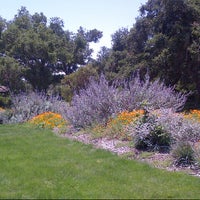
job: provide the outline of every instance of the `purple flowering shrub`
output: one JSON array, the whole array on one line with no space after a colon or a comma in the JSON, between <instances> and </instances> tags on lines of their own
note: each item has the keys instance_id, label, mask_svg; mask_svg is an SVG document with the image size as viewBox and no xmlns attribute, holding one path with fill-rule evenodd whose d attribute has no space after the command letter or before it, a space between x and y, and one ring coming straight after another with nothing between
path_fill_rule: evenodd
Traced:
<instances>
[{"instance_id":1,"label":"purple flowering shrub","mask_svg":"<svg viewBox=\"0 0 200 200\"><path fill-rule=\"evenodd\" d=\"M97 82L94 78L90 78L89 84L86 88L81 90L73 96L70 107L67 110L66 116L71 123L76 126L81 127L91 126L92 124L99 123L106 123L109 118L113 116L122 111L131 111L135 109L150 109L171 108L176 111L182 109L187 99L187 94L177 93L173 87L168 87L158 80L150 82L148 74L143 81L137 76L132 79L132 81L126 82L125 81L117 84L115 82L111 84L106 80L104 75L101 75L99 80Z\"/></svg>"},{"instance_id":2,"label":"purple flowering shrub","mask_svg":"<svg viewBox=\"0 0 200 200\"><path fill-rule=\"evenodd\" d=\"M120 91L114 85L110 85L103 75L102 75L98 81L97 82L94 78L90 78L89 84L87 88L85 89L80 90L79 93L75 94L72 99L71 104L67 111L68 120L71 121L71 122L74 126L83 127L89 126L95 123L106 123L109 118L114 114L120 112L122 108L121 109L122 96Z\"/></svg>"},{"instance_id":3,"label":"purple flowering shrub","mask_svg":"<svg viewBox=\"0 0 200 200\"><path fill-rule=\"evenodd\" d=\"M134 77L131 81L127 83L126 88L126 96L129 108L128 107L129 110L138 109L145 107L147 109L154 109L152 110L163 108L170 108L174 110L175 111L180 111L184 106L186 101L189 94L185 94L178 92L175 91L174 87L168 87L162 82L159 79L154 81L150 81L150 78L148 74L146 74L144 80L140 80L142 79L138 75Z\"/></svg>"}]
</instances>

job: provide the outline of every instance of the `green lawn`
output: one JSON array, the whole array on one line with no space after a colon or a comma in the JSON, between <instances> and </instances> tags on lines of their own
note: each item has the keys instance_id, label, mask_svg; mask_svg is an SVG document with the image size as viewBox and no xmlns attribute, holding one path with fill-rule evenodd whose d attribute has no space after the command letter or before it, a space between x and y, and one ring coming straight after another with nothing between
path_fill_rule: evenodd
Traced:
<instances>
[{"instance_id":1,"label":"green lawn","mask_svg":"<svg viewBox=\"0 0 200 200\"><path fill-rule=\"evenodd\" d=\"M64 198L157 198L200 198L200 178L193 177L181 173L169 172L162 170L151 168L150 166L130 160L123 159L109 152L92 148L92 146L83 144L58 137L50 131L36 128L31 128L26 125L0 125L0 198Z\"/></svg>"}]
</instances>

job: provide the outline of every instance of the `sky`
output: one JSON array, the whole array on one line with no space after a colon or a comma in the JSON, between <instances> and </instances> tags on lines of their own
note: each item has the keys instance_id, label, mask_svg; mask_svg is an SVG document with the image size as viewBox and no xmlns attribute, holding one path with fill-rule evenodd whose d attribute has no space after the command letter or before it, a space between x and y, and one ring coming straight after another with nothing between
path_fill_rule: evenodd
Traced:
<instances>
[{"instance_id":1,"label":"sky","mask_svg":"<svg viewBox=\"0 0 200 200\"><path fill-rule=\"evenodd\" d=\"M91 44L90 48L93 48L94 52L93 57L95 57L97 53L100 49L100 47L105 46L109 48L111 47L111 35L115 33L119 29L123 27L130 29L135 22L135 18L139 16L139 8L148 1L146 0L1 0L0 12L0 16L8 20L12 20L17 13L21 6L25 6L30 13L31 14L38 13L42 13L49 19L52 17L59 17L63 20L65 25L64 29L76 33L80 26L81 26L87 30L96 29L103 32L103 36L97 44Z\"/></svg>"}]
</instances>

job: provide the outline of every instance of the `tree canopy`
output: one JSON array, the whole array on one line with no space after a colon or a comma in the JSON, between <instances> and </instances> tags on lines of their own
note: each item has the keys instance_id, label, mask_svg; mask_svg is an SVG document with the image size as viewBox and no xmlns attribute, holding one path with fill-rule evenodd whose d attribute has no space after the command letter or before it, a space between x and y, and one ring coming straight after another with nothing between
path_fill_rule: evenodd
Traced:
<instances>
[{"instance_id":1,"label":"tree canopy","mask_svg":"<svg viewBox=\"0 0 200 200\"><path fill-rule=\"evenodd\" d=\"M199 103L200 97L200 2L197 0L148 0L147 3L140 8L140 15L131 29L129 30L122 28L115 32L112 37L112 44L113 44L108 57L104 54L99 56L96 64L99 66L100 70L107 74L109 78L126 78L131 76L135 71L139 70L141 74L145 74L148 71L152 79L159 77L168 85L175 85L177 90L182 91L192 91L197 103ZM102 56L104 56L104 64L102 67Z\"/></svg>"},{"instance_id":2,"label":"tree canopy","mask_svg":"<svg viewBox=\"0 0 200 200\"><path fill-rule=\"evenodd\" d=\"M89 47L89 42L97 42L102 36L102 32L96 29L88 31L81 27L76 34L64 29L64 21L58 17L51 18L49 23L47 23L47 17L42 13L36 13L32 15L29 12L25 7L22 7L15 16L13 20L10 21L0 18L0 50L1 56L8 57L16 60L19 65L26 69L23 74L23 78L34 87L32 88L39 90L46 90L55 80L55 74L61 72L69 74L75 71L79 65L85 65L90 60L92 51ZM0 68L4 66L1 64Z\"/></svg>"}]
</instances>

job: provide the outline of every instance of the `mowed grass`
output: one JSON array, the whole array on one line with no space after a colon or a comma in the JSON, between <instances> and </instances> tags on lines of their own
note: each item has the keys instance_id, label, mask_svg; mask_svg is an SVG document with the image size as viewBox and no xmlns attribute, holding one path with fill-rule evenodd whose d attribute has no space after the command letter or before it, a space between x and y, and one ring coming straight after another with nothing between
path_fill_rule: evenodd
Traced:
<instances>
[{"instance_id":1,"label":"mowed grass","mask_svg":"<svg viewBox=\"0 0 200 200\"><path fill-rule=\"evenodd\" d=\"M153 168L148 165L131 160L124 159L104 150L96 149L89 145L85 145L81 143L58 137L50 131L36 128L31 128L26 125L0 125L0 198L7 198L11 199L16 198L41 198L45 199L54 198L77 198L75 199L85 198L140 198L200 198L200 178L190 176L182 173L168 172Z\"/></svg>"}]
</instances>

